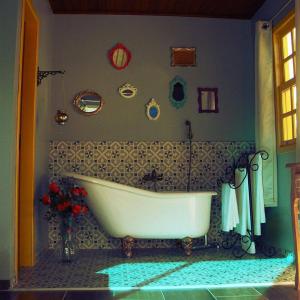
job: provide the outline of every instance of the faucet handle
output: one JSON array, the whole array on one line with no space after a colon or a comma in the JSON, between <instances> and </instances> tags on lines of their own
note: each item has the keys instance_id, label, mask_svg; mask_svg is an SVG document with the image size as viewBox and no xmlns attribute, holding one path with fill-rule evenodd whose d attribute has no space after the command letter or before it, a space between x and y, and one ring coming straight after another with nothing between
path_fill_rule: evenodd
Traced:
<instances>
[{"instance_id":1,"label":"faucet handle","mask_svg":"<svg viewBox=\"0 0 300 300\"><path fill-rule=\"evenodd\" d=\"M151 181L152 179L150 174L147 174L143 176L142 180L145 181Z\"/></svg>"},{"instance_id":2,"label":"faucet handle","mask_svg":"<svg viewBox=\"0 0 300 300\"><path fill-rule=\"evenodd\" d=\"M163 179L163 174L159 174L157 177L157 181L162 181Z\"/></svg>"}]
</instances>

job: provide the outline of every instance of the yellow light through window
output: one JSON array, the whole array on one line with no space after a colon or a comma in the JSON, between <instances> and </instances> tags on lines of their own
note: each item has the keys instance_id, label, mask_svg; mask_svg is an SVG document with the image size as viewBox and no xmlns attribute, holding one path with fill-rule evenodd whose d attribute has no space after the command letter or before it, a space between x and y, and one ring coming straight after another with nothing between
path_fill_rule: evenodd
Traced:
<instances>
[{"instance_id":1,"label":"yellow light through window","mask_svg":"<svg viewBox=\"0 0 300 300\"><path fill-rule=\"evenodd\" d=\"M287 81L294 78L294 71L293 60L292 58L288 60L288 61L284 63L284 75L285 81Z\"/></svg>"},{"instance_id":2,"label":"yellow light through window","mask_svg":"<svg viewBox=\"0 0 300 300\"><path fill-rule=\"evenodd\" d=\"M291 140L293 139L293 135L292 116L288 116L283 118L283 140L286 141Z\"/></svg>"},{"instance_id":3,"label":"yellow light through window","mask_svg":"<svg viewBox=\"0 0 300 300\"><path fill-rule=\"evenodd\" d=\"M297 90L295 84L292 88L293 92L293 108L291 109L296 109L297 97Z\"/></svg>"},{"instance_id":4,"label":"yellow light through window","mask_svg":"<svg viewBox=\"0 0 300 300\"><path fill-rule=\"evenodd\" d=\"M294 123L294 138L298 137L297 136L297 121L296 114L293 115Z\"/></svg>"},{"instance_id":5,"label":"yellow light through window","mask_svg":"<svg viewBox=\"0 0 300 300\"><path fill-rule=\"evenodd\" d=\"M282 113L286 113L290 111L291 111L291 96L290 89L289 89L282 91Z\"/></svg>"},{"instance_id":6,"label":"yellow light through window","mask_svg":"<svg viewBox=\"0 0 300 300\"><path fill-rule=\"evenodd\" d=\"M283 47L283 57L284 59L291 55L293 51L292 40L292 34L290 31L289 33L285 35L282 39Z\"/></svg>"},{"instance_id":7,"label":"yellow light through window","mask_svg":"<svg viewBox=\"0 0 300 300\"><path fill-rule=\"evenodd\" d=\"M282 23L274 30L273 41L274 44L276 81L276 100L277 112L276 116L278 124L277 131L278 146L283 148L288 147L293 147L296 141L297 130L297 117L296 110L299 104L299 100L297 97L297 92L299 97L299 90L297 91L296 85L296 76L297 78L296 69L296 38L295 17L293 13L286 21Z\"/></svg>"}]
</instances>

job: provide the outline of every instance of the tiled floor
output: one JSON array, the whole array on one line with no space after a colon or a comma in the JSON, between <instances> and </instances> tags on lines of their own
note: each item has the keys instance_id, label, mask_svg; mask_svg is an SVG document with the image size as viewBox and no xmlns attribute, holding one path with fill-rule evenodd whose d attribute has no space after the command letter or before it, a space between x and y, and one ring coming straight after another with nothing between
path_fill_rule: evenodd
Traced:
<instances>
[{"instance_id":1,"label":"tiled floor","mask_svg":"<svg viewBox=\"0 0 300 300\"><path fill-rule=\"evenodd\" d=\"M295 274L294 267L287 258L267 258L260 256L248 256L241 259L234 259L230 251L213 249L196 250L191 257L185 256L180 249L164 249L136 250L132 259L124 258L120 250L83 250L72 263L62 263L57 255L50 251L44 253L34 268L22 269L19 278L19 282L14 290L51 288L62 289L73 289L84 288L121 290L134 288L146 290L184 288L212 288L216 287L257 286L279 283L293 283Z\"/></svg>"},{"instance_id":2,"label":"tiled floor","mask_svg":"<svg viewBox=\"0 0 300 300\"><path fill-rule=\"evenodd\" d=\"M275 286L271 287L259 288L246 287L242 288L212 289L196 289L174 290L154 290L144 291L138 290L125 292L125 291L114 292L110 291L46 291L41 292L34 291L28 292L0 292L0 299L3 300L82 300L111 300L116 299L139 300L296 300L300 299L300 293L295 290L293 286Z\"/></svg>"}]
</instances>

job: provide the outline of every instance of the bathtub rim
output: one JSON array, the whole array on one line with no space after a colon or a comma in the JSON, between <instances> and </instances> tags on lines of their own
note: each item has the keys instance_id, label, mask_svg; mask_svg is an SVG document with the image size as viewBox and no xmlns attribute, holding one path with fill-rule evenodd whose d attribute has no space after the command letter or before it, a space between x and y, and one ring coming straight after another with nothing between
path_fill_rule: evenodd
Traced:
<instances>
[{"instance_id":1,"label":"bathtub rim","mask_svg":"<svg viewBox=\"0 0 300 300\"><path fill-rule=\"evenodd\" d=\"M142 189L106 180L95 177L83 175L71 172L63 172L60 177L67 177L76 179L91 183L97 184L131 193L144 195L148 197L159 198L174 198L174 196L177 198L186 198L187 196L191 197L196 196L209 196L211 197L219 194L215 191L208 190L187 192L180 191L170 192L156 192Z\"/></svg>"}]
</instances>

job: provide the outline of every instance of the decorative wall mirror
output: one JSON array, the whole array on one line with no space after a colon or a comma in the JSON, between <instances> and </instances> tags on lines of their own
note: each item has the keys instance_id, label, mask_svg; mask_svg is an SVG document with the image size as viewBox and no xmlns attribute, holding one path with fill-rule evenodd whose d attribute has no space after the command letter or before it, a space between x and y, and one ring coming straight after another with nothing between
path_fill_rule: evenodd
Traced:
<instances>
[{"instance_id":1,"label":"decorative wall mirror","mask_svg":"<svg viewBox=\"0 0 300 300\"><path fill-rule=\"evenodd\" d=\"M132 85L128 83L124 84L123 86L119 87L119 94L123 97L129 99L134 97L135 95L136 97L137 92L137 88L136 88Z\"/></svg>"},{"instance_id":2,"label":"decorative wall mirror","mask_svg":"<svg viewBox=\"0 0 300 300\"><path fill-rule=\"evenodd\" d=\"M195 47L189 48L182 48L184 47L178 48L180 47L174 48L175 47L171 48L171 66L196 66L196 49Z\"/></svg>"},{"instance_id":3,"label":"decorative wall mirror","mask_svg":"<svg viewBox=\"0 0 300 300\"><path fill-rule=\"evenodd\" d=\"M146 114L149 120L157 120L159 118L160 114L160 107L159 105L153 97L146 105Z\"/></svg>"},{"instance_id":4,"label":"decorative wall mirror","mask_svg":"<svg viewBox=\"0 0 300 300\"><path fill-rule=\"evenodd\" d=\"M218 103L218 89L216 88L198 88L198 103L199 105L198 112L201 113L205 112L210 113L217 113L219 112Z\"/></svg>"},{"instance_id":5,"label":"decorative wall mirror","mask_svg":"<svg viewBox=\"0 0 300 300\"><path fill-rule=\"evenodd\" d=\"M124 44L118 43L108 52L108 56L111 63L117 70L121 70L127 67L131 59L131 55L130 51L123 45Z\"/></svg>"},{"instance_id":6,"label":"decorative wall mirror","mask_svg":"<svg viewBox=\"0 0 300 300\"><path fill-rule=\"evenodd\" d=\"M86 115L92 115L98 113L102 108L104 104L104 101L101 96L97 93L93 91L85 90L86 91L82 91L75 95L74 100L73 98L73 103L78 110Z\"/></svg>"},{"instance_id":7,"label":"decorative wall mirror","mask_svg":"<svg viewBox=\"0 0 300 300\"><path fill-rule=\"evenodd\" d=\"M178 109L179 108L183 107L186 101L186 83L181 77L177 76L170 82L169 99L170 101L173 106Z\"/></svg>"}]
</instances>

